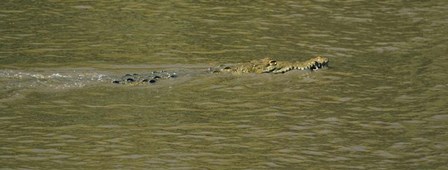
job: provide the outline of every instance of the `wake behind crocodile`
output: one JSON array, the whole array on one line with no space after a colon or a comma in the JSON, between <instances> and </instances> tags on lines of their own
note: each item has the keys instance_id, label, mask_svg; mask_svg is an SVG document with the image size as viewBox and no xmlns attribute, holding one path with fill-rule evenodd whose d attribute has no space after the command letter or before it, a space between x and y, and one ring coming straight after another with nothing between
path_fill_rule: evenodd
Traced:
<instances>
[{"instance_id":1,"label":"wake behind crocodile","mask_svg":"<svg viewBox=\"0 0 448 170\"><path fill-rule=\"evenodd\" d=\"M51 69L36 69L18 70L8 69L0 70L0 84L7 89L34 89L38 88L43 89L61 89L80 88L88 86L100 85L113 86L117 86L113 82L124 77L122 75L132 75L157 74L164 77L164 74L169 74L178 75L184 77L188 77L196 72L195 69L188 69L190 73L186 73L185 68L176 68L176 71L168 69L158 70L158 68L148 68L143 69L139 67L125 66L127 67L116 67L113 69L78 68ZM202 70L207 70L205 66Z\"/></svg>"},{"instance_id":2,"label":"wake behind crocodile","mask_svg":"<svg viewBox=\"0 0 448 170\"><path fill-rule=\"evenodd\" d=\"M273 73L272 74L284 73L295 70L313 71L327 66L329 61L328 58L318 56L302 62L296 61L291 62L279 61L267 58L257 60L253 60L249 62L240 64L228 64L212 67L205 65L176 65L154 66L137 65L135 66L117 66L105 68L86 68L36 69L18 70L10 69L0 70L0 82L6 91L25 89L33 89L37 88L44 89L60 89L79 88L87 86L97 85L118 86L122 85L129 86L146 86L157 85L162 86L167 84L162 82L171 82L170 85L188 81L196 78L209 76L217 73L226 74L244 74L248 73L261 74Z\"/></svg>"}]
</instances>

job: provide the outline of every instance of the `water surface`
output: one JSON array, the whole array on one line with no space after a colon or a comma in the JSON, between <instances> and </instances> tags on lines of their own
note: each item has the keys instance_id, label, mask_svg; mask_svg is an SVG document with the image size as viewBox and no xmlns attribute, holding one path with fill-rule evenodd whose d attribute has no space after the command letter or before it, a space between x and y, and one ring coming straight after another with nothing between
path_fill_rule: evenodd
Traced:
<instances>
[{"instance_id":1,"label":"water surface","mask_svg":"<svg viewBox=\"0 0 448 170\"><path fill-rule=\"evenodd\" d=\"M0 6L0 168L11 169L214 169L293 169L444 169L448 160L448 142L447 86L448 18L448 3L444 1L389 1L385 2L357 1L338 2L328 1L165 1L161 2L79 1L4 1ZM220 64L239 63L268 56L280 60L305 60L314 55L322 55L330 58L330 68L313 72L289 72L285 74L251 74L243 75L207 73L207 68ZM143 73L156 70L176 71L180 77L161 81L153 85L131 86L119 86L111 84L111 80L127 73Z\"/></svg>"}]
</instances>

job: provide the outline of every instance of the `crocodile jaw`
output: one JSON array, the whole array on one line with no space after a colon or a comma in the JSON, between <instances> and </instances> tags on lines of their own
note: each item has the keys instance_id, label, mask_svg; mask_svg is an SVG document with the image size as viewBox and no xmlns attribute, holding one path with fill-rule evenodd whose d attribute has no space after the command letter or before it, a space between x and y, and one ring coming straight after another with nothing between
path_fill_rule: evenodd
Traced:
<instances>
[{"instance_id":1,"label":"crocodile jaw","mask_svg":"<svg viewBox=\"0 0 448 170\"><path fill-rule=\"evenodd\" d=\"M271 71L271 73L277 74L278 73L284 73L293 70L309 70L313 71L328 66L329 60L328 58L320 56L319 56L312 58L304 62L298 62L285 64L279 63L277 63L277 69Z\"/></svg>"}]
</instances>

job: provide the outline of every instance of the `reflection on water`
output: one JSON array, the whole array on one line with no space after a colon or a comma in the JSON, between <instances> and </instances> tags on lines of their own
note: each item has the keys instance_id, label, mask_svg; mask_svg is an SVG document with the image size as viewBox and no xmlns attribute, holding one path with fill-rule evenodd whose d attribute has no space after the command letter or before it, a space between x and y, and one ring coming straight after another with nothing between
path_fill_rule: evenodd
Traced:
<instances>
[{"instance_id":1,"label":"reflection on water","mask_svg":"<svg viewBox=\"0 0 448 170\"><path fill-rule=\"evenodd\" d=\"M377 169L444 169L448 160L448 146L446 100L448 83L446 79L447 51L447 20L448 2L410 2L390 1L386 2L270 1L169 2L51 1L25 2L5 1L0 8L0 127L0 168L42 169L46 168L117 169L141 168L166 169L289 169L294 168ZM268 56L280 60L303 60L315 55L326 55L331 59L330 68L313 72L291 72L276 75L264 74L235 75L231 74L208 74L204 72L211 65L237 63ZM166 69L179 73L179 78L163 81L151 86L115 86L109 81L124 74Z\"/></svg>"}]
</instances>

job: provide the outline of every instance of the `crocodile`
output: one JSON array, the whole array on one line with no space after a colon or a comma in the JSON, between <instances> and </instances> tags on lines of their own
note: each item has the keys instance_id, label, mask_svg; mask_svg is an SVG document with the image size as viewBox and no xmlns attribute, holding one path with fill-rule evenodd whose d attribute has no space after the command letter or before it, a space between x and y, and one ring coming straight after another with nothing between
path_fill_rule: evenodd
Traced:
<instances>
[{"instance_id":1,"label":"crocodile","mask_svg":"<svg viewBox=\"0 0 448 170\"><path fill-rule=\"evenodd\" d=\"M237 65L233 66L227 66L216 69L211 69L211 71L215 73L220 72L244 73L274 73L272 74L285 73L294 70L308 70L313 71L328 66L329 60L328 58L320 56L316 56L308 60L300 62L301 61L295 61L291 62L285 61L277 61L270 58L266 58L255 60L250 61L250 62Z\"/></svg>"},{"instance_id":2,"label":"crocodile","mask_svg":"<svg viewBox=\"0 0 448 170\"><path fill-rule=\"evenodd\" d=\"M209 68L208 71L212 73L230 72L238 74L249 73L270 73L274 74L285 73L294 70L308 70L312 71L327 67L329 63L329 59L321 56L317 56L302 62L298 61L289 62L287 61L277 61L270 58L266 58L255 60L245 63L232 66L227 66L223 65L216 68ZM117 84L128 84L133 85L146 83L148 84L152 84L156 83L159 79L168 79L177 77L177 74L175 72L161 71L155 71L145 74L127 74L116 80L113 80L112 83Z\"/></svg>"}]
</instances>

